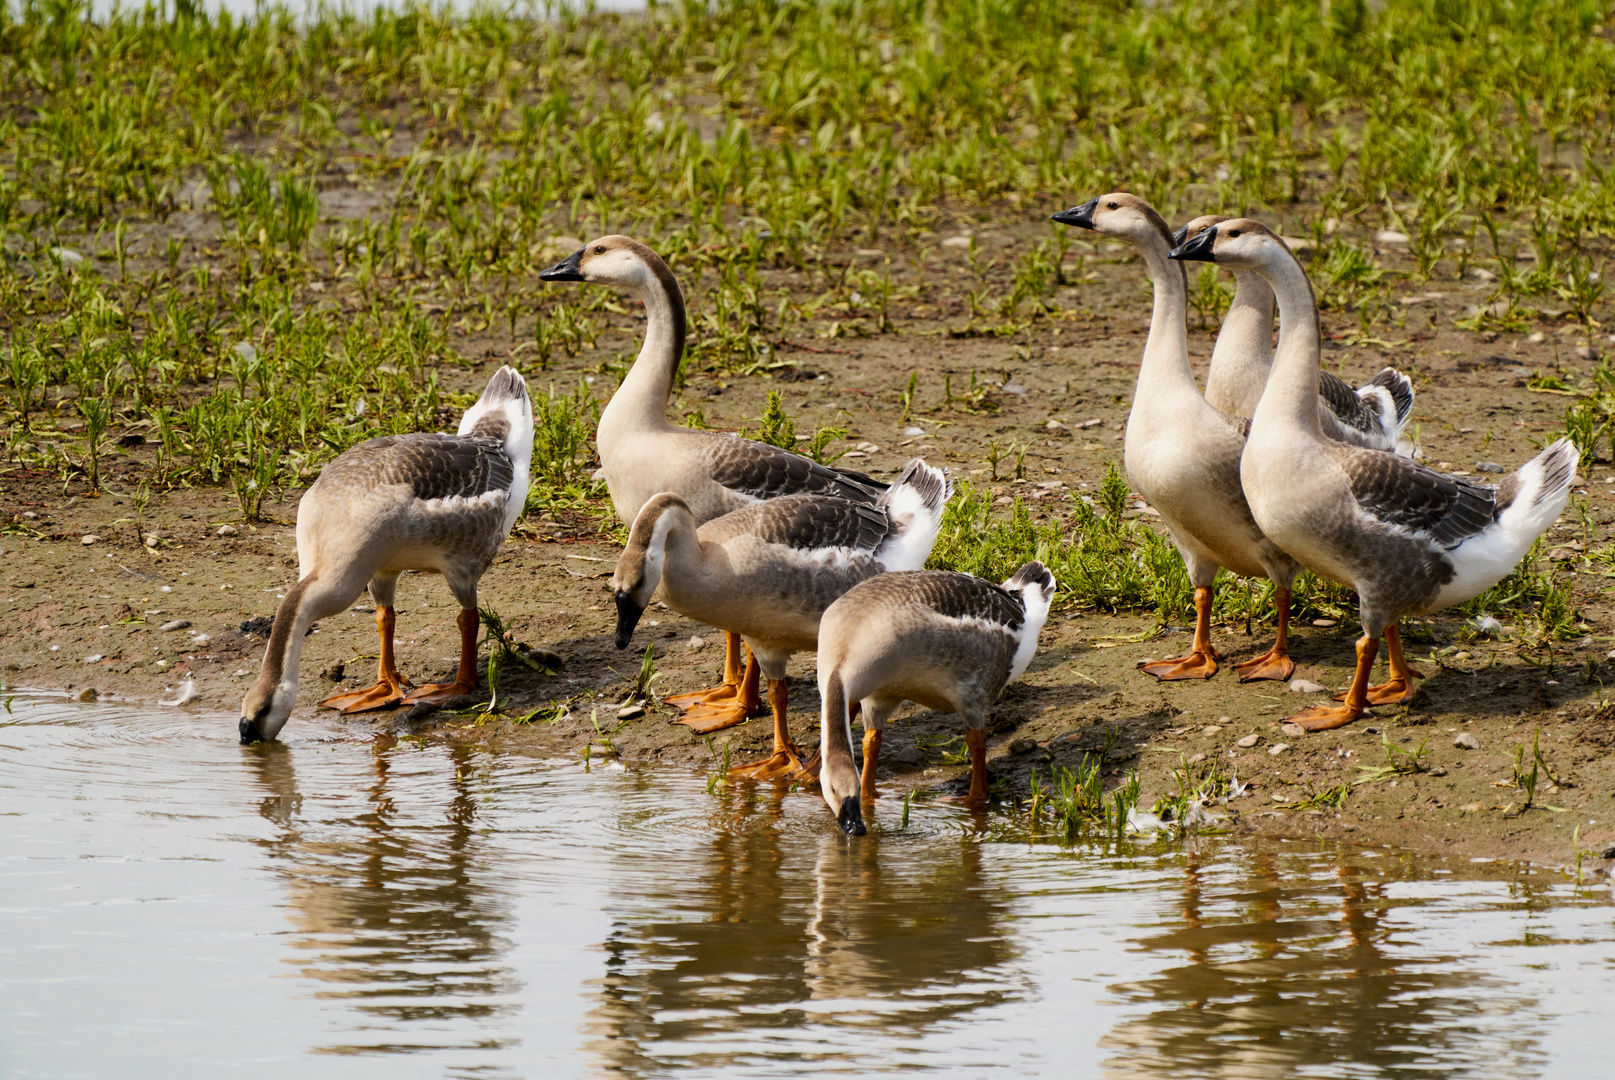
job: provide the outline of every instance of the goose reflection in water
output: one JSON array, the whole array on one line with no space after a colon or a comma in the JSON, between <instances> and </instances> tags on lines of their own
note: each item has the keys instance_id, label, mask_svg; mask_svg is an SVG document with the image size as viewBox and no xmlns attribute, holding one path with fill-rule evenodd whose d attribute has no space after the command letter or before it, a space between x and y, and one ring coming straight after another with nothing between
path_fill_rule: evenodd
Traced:
<instances>
[{"instance_id":1,"label":"goose reflection in water","mask_svg":"<svg viewBox=\"0 0 1615 1080\"><path fill-rule=\"evenodd\" d=\"M369 775L354 773L351 788L305 801L298 788L291 749L277 742L252 748L257 778L264 791L258 812L277 827L277 835L261 842L286 884L285 913L292 927L290 962L302 977L322 985L315 998L346 1001L365 1018L354 1029L374 1032L375 1042L321 1047L316 1052L345 1054L388 1053L460 1047L497 1048L498 1038L465 1039L466 1029L507 1019L518 982L507 961L510 902L489 884L498 877L487 867L473 793L476 751L445 747L450 763L427 760L387 739L377 741Z\"/></svg>"},{"instance_id":2,"label":"goose reflection in water","mask_svg":"<svg viewBox=\"0 0 1615 1080\"><path fill-rule=\"evenodd\" d=\"M664 878L655 911L622 907L605 946L608 975L597 983L598 999L584 1030L600 1070L630 1076L661 1076L674 1069L711 1070L770 1061L815 1061L830 1069L846 1069L861 1054L905 1046L935 1027L1019 996L1007 927L1008 899L984 879L981 845L964 836L940 858L938 838L866 837L855 843L815 827L785 824L785 800L804 798L769 785L732 795L729 812L713 822L709 853L683 884ZM851 1030L858 1038L841 1041L837 1033Z\"/></svg>"},{"instance_id":3,"label":"goose reflection in water","mask_svg":"<svg viewBox=\"0 0 1615 1080\"><path fill-rule=\"evenodd\" d=\"M1121 999L1145 1007L1142 1017L1114 1028L1103 1044L1111 1052L1102 1074L1109 1078L1210 1077L1264 1080L1314 1075L1424 1076L1433 1069L1460 1068L1488 1059L1506 1075L1542 1064L1532 1034L1494 1016L1500 994L1506 1012L1529 1011L1535 1002L1515 997L1496 981L1454 971L1437 951L1398 937L1397 929L1415 924L1396 910L1418 902L1390 896L1397 864L1340 855L1328 870L1299 874L1296 855L1261 849L1238 855L1225 848L1213 858L1185 853L1180 916L1171 929L1136 940L1142 949L1179 954L1189 962L1163 968L1154 977L1110 987ZM1485 1017L1476 1001L1489 998Z\"/></svg>"}]
</instances>

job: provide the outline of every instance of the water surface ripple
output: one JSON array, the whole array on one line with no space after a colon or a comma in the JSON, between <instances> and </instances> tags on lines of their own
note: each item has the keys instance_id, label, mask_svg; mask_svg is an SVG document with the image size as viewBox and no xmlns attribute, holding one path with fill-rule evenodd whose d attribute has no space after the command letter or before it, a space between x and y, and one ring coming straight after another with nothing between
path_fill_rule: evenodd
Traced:
<instances>
[{"instance_id":1,"label":"water surface ripple","mask_svg":"<svg viewBox=\"0 0 1615 1080\"><path fill-rule=\"evenodd\" d=\"M916 803L907 829L895 800L881 804L869 838L842 838L818 799L749 784L710 796L701 777L403 741L351 742L336 728L298 720L284 745L240 748L229 716L78 705L18 697L0 725L0 1076L313 1077L767 1076L928 1070L974 1076L1218 1077L1589 1076L1604 1072L1604 1019L1615 1005L1615 931L1608 889L1577 889L1558 875L1308 844L1074 845L1004 840L1015 828L947 806Z\"/></svg>"}]
</instances>

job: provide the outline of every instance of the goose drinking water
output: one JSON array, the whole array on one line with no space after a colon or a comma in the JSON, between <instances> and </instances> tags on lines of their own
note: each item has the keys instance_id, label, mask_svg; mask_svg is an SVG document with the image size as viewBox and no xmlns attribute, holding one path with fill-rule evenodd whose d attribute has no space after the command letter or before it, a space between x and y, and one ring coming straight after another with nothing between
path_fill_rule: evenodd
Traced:
<instances>
[{"instance_id":1,"label":"goose drinking water","mask_svg":"<svg viewBox=\"0 0 1615 1080\"><path fill-rule=\"evenodd\" d=\"M525 505L533 434L531 403L523 377L512 367L494 373L480 399L465 413L456 435L417 433L377 438L354 446L326 465L298 505L296 533L300 576L279 605L258 677L244 698L238 725L242 744L274 739L294 708L303 639L315 622L347 610L367 587L375 603L380 650L376 685L325 699L320 705L351 713L403 703L442 704L476 689L477 586ZM393 647L396 581L403 571L441 574L459 605L460 657L454 682L413 688L395 667Z\"/></svg>"}]
</instances>

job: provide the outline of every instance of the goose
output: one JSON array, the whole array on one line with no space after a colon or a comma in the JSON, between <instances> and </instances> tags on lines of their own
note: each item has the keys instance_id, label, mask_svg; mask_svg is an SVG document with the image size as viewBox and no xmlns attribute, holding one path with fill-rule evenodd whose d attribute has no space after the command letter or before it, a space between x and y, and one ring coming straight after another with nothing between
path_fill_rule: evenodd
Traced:
<instances>
[{"instance_id":1,"label":"goose","mask_svg":"<svg viewBox=\"0 0 1615 1080\"><path fill-rule=\"evenodd\" d=\"M1216 337L1203 395L1214 408L1230 416L1252 417L1272 365L1274 294L1260 274L1237 269L1235 294ZM1395 368L1386 367L1365 385L1355 390L1331 372L1320 373L1320 393L1325 408L1319 415L1326 437L1371 449L1395 451L1412 446L1399 440L1411 413L1414 397L1411 381ZM1227 218L1219 215L1203 215L1190 221L1173 235L1174 244L1179 246Z\"/></svg>"},{"instance_id":2,"label":"goose","mask_svg":"<svg viewBox=\"0 0 1615 1080\"><path fill-rule=\"evenodd\" d=\"M1352 684L1335 699L1344 704L1314 706L1289 719L1312 731L1339 727L1362 715L1370 705L1404 702L1413 697L1415 673L1403 656L1397 624L1402 617L1436 612L1476 596L1501 580L1563 511L1574 476L1579 453L1567 438L1558 440L1494 488L1439 473L1406 458L1342 444L1323 435L1318 404L1320 330L1315 300L1305 271L1278 236L1253 219L1232 219L1213 226L1172 252L1174 259L1207 261L1260 273L1277 295L1281 330L1272 372L1254 415L1240 475L1253 515L1265 533L1314 573L1346 584L1358 593L1362 630ZM1388 648L1389 681L1368 686L1382 635Z\"/></svg>"},{"instance_id":3,"label":"goose","mask_svg":"<svg viewBox=\"0 0 1615 1080\"><path fill-rule=\"evenodd\" d=\"M624 235L607 235L594 240L540 274L542 281L596 283L620 288L643 304L646 315L645 337L639 354L600 417L596 444L613 507L624 524L631 526L651 496L669 492L683 499L698 524L777 496L821 493L872 506L887 485L857 471L827 467L788 450L727 434L683 427L667 422L667 404L684 350L687 312L679 284L663 260L650 248ZM758 708L756 672L743 670L740 638L726 631L725 676L719 687L665 698L686 713L682 721L705 732L739 723Z\"/></svg>"},{"instance_id":4,"label":"goose","mask_svg":"<svg viewBox=\"0 0 1615 1080\"><path fill-rule=\"evenodd\" d=\"M673 610L741 636L757 661L750 678L765 677L774 720L774 752L770 758L734 771L760 779L799 774L812 769L790 737L787 722L786 662L795 652L815 649L822 612L848 589L877 574L920 569L932 550L951 489L945 474L916 457L872 506L828 495L798 494L770 499L699 524L687 500L673 492L654 495L639 511L612 580L618 617L615 645L624 650L645 608L658 596ZM727 724L719 716L707 727L692 725L699 734Z\"/></svg>"},{"instance_id":5,"label":"goose","mask_svg":"<svg viewBox=\"0 0 1615 1080\"><path fill-rule=\"evenodd\" d=\"M1187 290L1185 273L1166 257L1173 247L1170 227L1148 203L1134 195L1113 192L1053 216L1056 221L1128 241L1142 253L1154 290L1152 317L1124 439L1124 464L1131 484L1161 516L1183 558L1194 590L1196 620L1192 650L1187 656L1139 664L1139 669L1163 681L1212 677L1217 670L1219 656L1210 639L1212 585L1220 567L1244 577L1268 577L1276 586L1277 634L1270 651L1236 666L1240 681L1288 679L1295 669L1287 650L1291 590L1299 565L1257 527L1240 486L1239 466L1249 422L1214 409L1197 388L1188 360L1186 320Z\"/></svg>"},{"instance_id":6,"label":"goose","mask_svg":"<svg viewBox=\"0 0 1615 1080\"><path fill-rule=\"evenodd\" d=\"M821 793L843 830L850 835L865 835L861 801L876 799L875 775L885 721L904 700L931 708L957 712L965 722L972 776L965 804L979 807L986 802L986 712L1008 683L1022 675L1032 659L1058 583L1041 562L1030 561L1000 586L962 572L934 571L883 574L857 585L828 607L819 626L818 680L821 699ZM862 771L853 764L851 718L861 712L864 730Z\"/></svg>"},{"instance_id":7,"label":"goose","mask_svg":"<svg viewBox=\"0 0 1615 1080\"><path fill-rule=\"evenodd\" d=\"M348 609L367 587L374 601L380 646L377 683L368 688L327 698L319 704L348 714L403 703L443 704L476 688L477 586L525 505L533 436L531 403L523 376L507 365L495 373L478 401L464 414L457 435L418 433L381 437L356 445L327 464L298 504L296 533L300 576L279 605L258 677L244 698L238 726L242 744L274 740L294 709L303 639L315 622ZM460 656L455 682L414 687L396 670L393 647L396 580L404 570L441 574L459 605Z\"/></svg>"}]
</instances>

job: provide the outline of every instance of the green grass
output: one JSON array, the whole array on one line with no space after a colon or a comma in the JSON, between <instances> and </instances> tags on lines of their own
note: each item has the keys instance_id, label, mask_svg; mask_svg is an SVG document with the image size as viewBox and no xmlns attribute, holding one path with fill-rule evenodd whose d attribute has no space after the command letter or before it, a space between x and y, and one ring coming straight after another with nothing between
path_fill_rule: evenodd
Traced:
<instances>
[{"instance_id":1,"label":"green grass","mask_svg":"<svg viewBox=\"0 0 1615 1080\"><path fill-rule=\"evenodd\" d=\"M1166 214L1257 212L1320 244L1311 268L1325 307L1355 313L1363 341L1386 334L1396 286L1480 268L1494 277L1473 328L1517 330L1533 319L1610 322L1615 11L1608 0L1333 0L1196 0L1170 5L1042 0L726 0L652 4L643 16L486 6L461 15L423 5L356 14L323 7L302 18L271 4L252 17L139 8L92 20L74 0L0 3L0 405L7 461L93 490L115 464L155 487L227 485L250 520L341 450L374 435L451 426L491 351L533 373L601 343L621 300L607 290L547 290L535 275L580 237L622 230L650 240L694 290L689 351L681 374L771 375L789 339L901 332L894 309L932 288L912 267L945 226L1032 221L1084 194L1124 187L1145 193ZM1189 593L1179 562L1154 529L1082 503L1062 522L1034 523L1023 506L997 517L982 494L961 491L935 561L1000 579L1040 551L1062 580L1062 604L1185 615ZM1055 291L1084 282L1088 247L1058 228L1002 265L970 242L970 310L955 335L1017 335L1057 310ZM602 513L586 445L611 378L536 394L540 427L531 507ZM1609 387L1598 380L1566 419L1590 456L1613 444ZM1573 624L1548 574L1487 600L1538 611L1547 637ZM1271 593L1226 580L1217 591L1220 618L1266 618ZM1347 617L1352 599L1338 587L1302 578L1297 615ZM943 408L973 414L997 409L973 373L968 390L943 376ZM1372 252L1372 234L1387 227L1409 235L1409 258L1392 265ZM1197 279L1195 310L1209 323L1229 298L1213 274ZM915 258L855 268L847 248L880 244ZM151 445L132 460L117 441L134 433ZM835 428L803 445L824 460ZM626 354L595 372L621 375Z\"/></svg>"}]
</instances>

